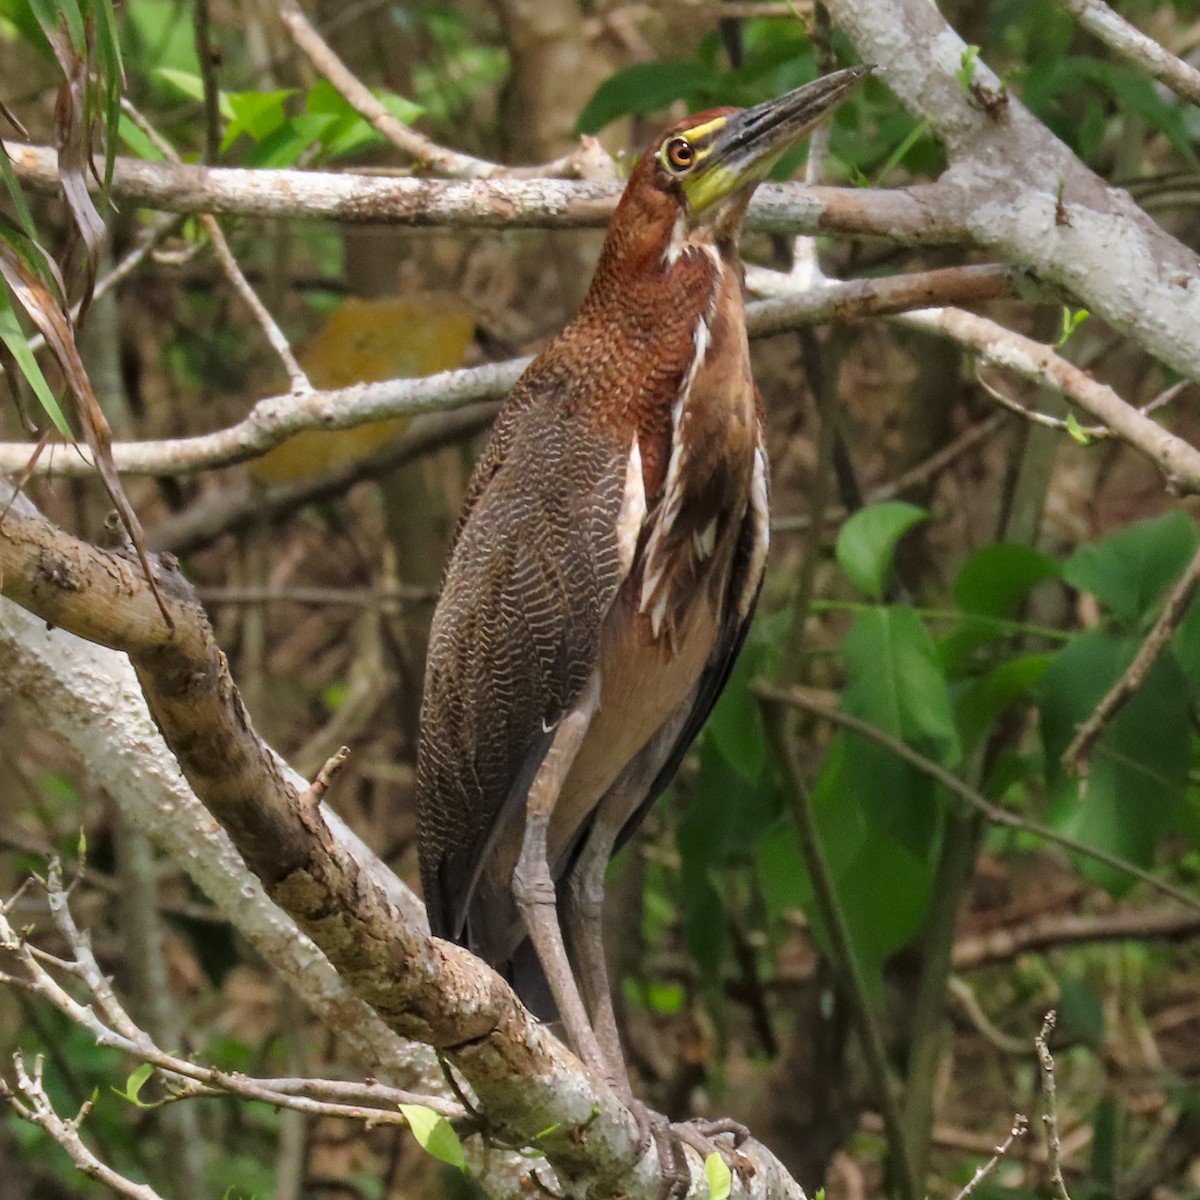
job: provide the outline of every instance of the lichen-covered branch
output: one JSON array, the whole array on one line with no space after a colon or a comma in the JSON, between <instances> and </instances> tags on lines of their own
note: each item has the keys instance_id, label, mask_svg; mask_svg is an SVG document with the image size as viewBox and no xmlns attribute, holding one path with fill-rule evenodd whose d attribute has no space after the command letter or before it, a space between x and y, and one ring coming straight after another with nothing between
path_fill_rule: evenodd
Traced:
<instances>
[{"instance_id":1,"label":"lichen-covered branch","mask_svg":"<svg viewBox=\"0 0 1200 1200\"><path fill-rule=\"evenodd\" d=\"M203 613L170 560L158 567L158 581L175 626L169 631L134 560L84 544L39 517L13 509L0 526L0 591L45 621L128 654L157 724L194 791L227 832L269 896L311 937L355 996L368 1004L392 1032L440 1049L478 1096L489 1134L520 1145L536 1141L569 1191L600 1196L621 1193L635 1200L656 1198L661 1188L657 1153L641 1146L634 1116L520 1005L508 985L463 948L430 938L335 835L319 807L306 801L271 750L256 735ZM735 1195L801 1198L803 1192L768 1151L754 1142L741 1148L753 1164L753 1175L735 1182ZM692 1155L693 1177L703 1182L702 1163Z\"/></svg>"}]
</instances>

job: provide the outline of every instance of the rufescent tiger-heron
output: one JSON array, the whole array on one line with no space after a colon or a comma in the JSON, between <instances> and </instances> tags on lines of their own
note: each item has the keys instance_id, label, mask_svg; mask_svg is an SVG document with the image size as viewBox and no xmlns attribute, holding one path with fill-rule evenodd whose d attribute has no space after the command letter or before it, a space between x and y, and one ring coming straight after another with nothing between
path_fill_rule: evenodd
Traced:
<instances>
[{"instance_id":1,"label":"rufescent tiger-heron","mask_svg":"<svg viewBox=\"0 0 1200 1200\"><path fill-rule=\"evenodd\" d=\"M611 221L593 282L577 316L536 358L513 388L473 474L432 623L418 751L419 841L424 894L432 933L465 945L505 975L539 1016L559 1013L576 1052L632 1102L611 1000L601 938L604 870L615 848L631 834L675 771L729 676L757 600L768 548L768 472L760 402L750 369L738 240L750 197L776 161L855 88L871 68L843 69L755 108L712 110L675 123L638 161Z\"/></svg>"}]
</instances>

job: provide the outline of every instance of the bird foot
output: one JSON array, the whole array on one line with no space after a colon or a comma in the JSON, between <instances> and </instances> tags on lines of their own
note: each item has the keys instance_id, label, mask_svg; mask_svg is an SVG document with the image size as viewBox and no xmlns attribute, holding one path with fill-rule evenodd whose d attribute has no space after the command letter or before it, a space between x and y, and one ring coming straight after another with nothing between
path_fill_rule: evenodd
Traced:
<instances>
[{"instance_id":1,"label":"bird foot","mask_svg":"<svg viewBox=\"0 0 1200 1200\"><path fill-rule=\"evenodd\" d=\"M753 1173L752 1164L737 1148L749 1137L749 1131L738 1122L726 1118L714 1120L698 1118L683 1122L672 1122L636 1099L630 1106L637 1121L640 1137L640 1148L643 1153L653 1141L657 1149L663 1182L659 1200L680 1200L688 1194L692 1179L684 1147L691 1146L704 1160L712 1153L719 1154L731 1170L747 1181ZM731 1144L718 1142L717 1137L731 1139Z\"/></svg>"}]
</instances>

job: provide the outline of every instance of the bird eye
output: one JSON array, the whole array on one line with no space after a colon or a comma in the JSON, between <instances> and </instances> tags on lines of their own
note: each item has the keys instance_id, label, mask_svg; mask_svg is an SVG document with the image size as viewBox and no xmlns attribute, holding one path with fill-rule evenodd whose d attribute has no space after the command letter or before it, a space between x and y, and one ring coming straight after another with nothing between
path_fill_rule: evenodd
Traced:
<instances>
[{"instance_id":1,"label":"bird eye","mask_svg":"<svg viewBox=\"0 0 1200 1200\"><path fill-rule=\"evenodd\" d=\"M670 140L667 144L664 151L664 159L669 168L677 172L685 172L695 164L696 154L694 147L685 138L677 137Z\"/></svg>"}]
</instances>

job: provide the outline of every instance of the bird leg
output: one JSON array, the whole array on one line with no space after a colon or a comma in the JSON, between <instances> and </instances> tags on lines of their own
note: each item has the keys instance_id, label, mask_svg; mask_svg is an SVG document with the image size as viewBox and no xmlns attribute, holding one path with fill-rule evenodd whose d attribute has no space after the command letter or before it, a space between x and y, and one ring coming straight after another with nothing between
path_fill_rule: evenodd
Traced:
<instances>
[{"instance_id":1,"label":"bird leg","mask_svg":"<svg viewBox=\"0 0 1200 1200\"><path fill-rule=\"evenodd\" d=\"M608 820L609 801L615 794L611 791L602 803L576 863L567 881L565 921L584 999L599 1048L604 1058L609 1083L630 1107L634 1099L625 1063L616 1020L607 968L603 935L603 910L605 870L612 854L614 843L623 823Z\"/></svg>"},{"instance_id":2,"label":"bird leg","mask_svg":"<svg viewBox=\"0 0 1200 1200\"><path fill-rule=\"evenodd\" d=\"M674 745L691 710L691 699L671 715L613 783L601 801L576 862L565 884L565 927L592 1025L608 1066L610 1082L633 1109L633 1097L619 1035L606 961L603 932L604 875L621 831L643 803L670 750ZM639 1115L644 1137L649 1128Z\"/></svg>"},{"instance_id":3,"label":"bird leg","mask_svg":"<svg viewBox=\"0 0 1200 1200\"><path fill-rule=\"evenodd\" d=\"M564 715L528 793L522 848L512 880L513 894L573 1047L588 1067L606 1078L608 1074L604 1057L591 1026L568 959L557 912L555 883L549 870L547 844L550 819L564 783L587 732L599 700L599 678L592 679L576 707Z\"/></svg>"}]
</instances>

